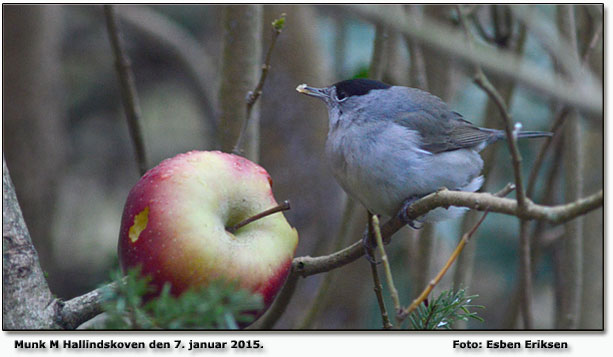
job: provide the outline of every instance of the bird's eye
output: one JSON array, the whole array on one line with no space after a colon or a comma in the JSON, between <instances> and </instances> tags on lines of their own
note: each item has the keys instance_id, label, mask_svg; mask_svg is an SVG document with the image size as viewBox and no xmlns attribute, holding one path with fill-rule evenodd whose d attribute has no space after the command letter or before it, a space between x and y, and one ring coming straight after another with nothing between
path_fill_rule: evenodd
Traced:
<instances>
[{"instance_id":1,"label":"bird's eye","mask_svg":"<svg viewBox=\"0 0 613 357\"><path fill-rule=\"evenodd\" d=\"M337 92L336 95L337 101L342 102L346 100L347 98L343 92Z\"/></svg>"}]
</instances>

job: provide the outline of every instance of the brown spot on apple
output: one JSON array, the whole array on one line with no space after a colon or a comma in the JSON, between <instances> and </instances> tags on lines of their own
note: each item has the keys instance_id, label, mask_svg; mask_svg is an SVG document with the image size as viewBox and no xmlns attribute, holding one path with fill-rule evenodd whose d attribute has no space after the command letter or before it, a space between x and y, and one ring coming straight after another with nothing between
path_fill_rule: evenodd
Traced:
<instances>
[{"instance_id":1,"label":"brown spot on apple","mask_svg":"<svg viewBox=\"0 0 613 357\"><path fill-rule=\"evenodd\" d=\"M149 207L147 207L136 215L135 216L133 225L129 229L129 237L132 243L135 243L138 239L141 233L146 229L148 222Z\"/></svg>"}]
</instances>

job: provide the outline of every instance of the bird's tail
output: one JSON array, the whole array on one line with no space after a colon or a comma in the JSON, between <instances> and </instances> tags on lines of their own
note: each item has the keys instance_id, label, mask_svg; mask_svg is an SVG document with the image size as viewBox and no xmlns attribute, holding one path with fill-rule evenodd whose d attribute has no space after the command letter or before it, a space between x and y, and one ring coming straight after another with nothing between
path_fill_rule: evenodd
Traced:
<instances>
[{"instance_id":1,"label":"bird's tail","mask_svg":"<svg viewBox=\"0 0 613 357\"><path fill-rule=\"evenodd\" d=\"M519 139L524 138L529 138L548 137L552 137L554 133L550 132L538 131L521 131L517 134Z\"/></svg>"},{"instance_id":2,"label":"bird's tail","mask_svg":"<svg viewBox=\"0 0 613 357\"><path fill-rule=\"evenodd\" d=\"M536 131L520 131L518 134L518 139L529 138L550 137L554 136L552 132ZM499 140L506 139L506 132L502 130L493 129L479 128L483 131L491 133L487 143L491 143L495 142Z\"/></svg>"}]
</instances>

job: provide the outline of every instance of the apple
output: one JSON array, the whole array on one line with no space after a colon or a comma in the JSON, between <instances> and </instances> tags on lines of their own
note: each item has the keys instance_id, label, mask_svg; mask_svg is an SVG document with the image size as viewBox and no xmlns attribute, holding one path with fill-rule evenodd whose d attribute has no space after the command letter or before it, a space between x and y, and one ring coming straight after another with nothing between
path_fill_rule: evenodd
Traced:
<instances>
[{"instance_id":1,"label":"apple","mask_svg":"<svg viewBox=\"0 0 613 357\"><path fill-rule=\"evenodd\" d=\"M120 264L125 273L128 267L140 266L142 273L152 278L152 284L159 294L165 282L171 283L171 291L175 296L192 287L206 286L211 280L222 279L237 282L239 286L261 295L264 303L262 314L271 303L287 277L298 241L298 232L288 224L282 212L272 214L242 226L235 231L231 228L248 218L278 205L272 193L272 180L264 168L242 157L217 151L191 151L165 160L145 174L130 191L124 209L120 229L118 251Z\"/></svg>"}]
</instances>

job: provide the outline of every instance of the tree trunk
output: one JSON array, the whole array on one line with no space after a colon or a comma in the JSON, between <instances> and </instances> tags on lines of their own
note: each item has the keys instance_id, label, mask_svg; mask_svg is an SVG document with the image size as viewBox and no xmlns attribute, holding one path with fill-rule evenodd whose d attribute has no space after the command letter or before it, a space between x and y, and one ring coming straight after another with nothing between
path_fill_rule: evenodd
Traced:
<instances>
[{"instance_id":1,"label":"tree trunk","mask_svg":"<svg viewBox=\"0 0 613 357\"><path fill-rule=\"evenodd\" d=\"M247 115L246 108L246 98L248 93L255 89L260 73L262 58L262 43L261 39L262 27L262 5L228 5L224 7L223 14L224 39L221 75L221 85L219 97L220 104L219 137L221 149L226 152L231 152L236 144ZM257 103L252 112L243 144L244 156L253 161L257 162L259 158L259 106Z\"/></svg>"},{"instance_id":2,"label":"tree trunk","mask_svg":"<svg viewBox=\"0 0 613 357\"><path fill-rule=\"evenodd\" d=\"M53 260L51 228L54 217L58 181L64 172L68 139L64 127L64 112L60 79L61 72L60 59L62 24L62 6L20 6L8 5L3 7L3 39L4 61L3 82L4 148L7 162L10 167L25 219L28 223L29 230L40 255L41 265L45 271L49 272L51 285L62 280L55 273L55 265Z\"/></svg>"},{"instance_id":3,"label":"tree trunk","mask_svg":"<svg viewBox=\"0 0 613 357\"><path fill-rule=\"evenodd\" d=\"M5 160L3 155L3 178L2 182L3 190L3 276L3 329L47 329L56 327L52 324L55 304L49 304L55 300L49 289L39 262L37 252L33 245L27 228L25 224Z\"/></svg>"}]
</instances>

